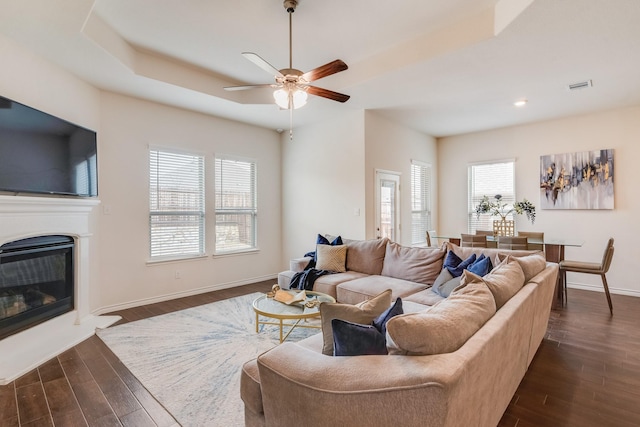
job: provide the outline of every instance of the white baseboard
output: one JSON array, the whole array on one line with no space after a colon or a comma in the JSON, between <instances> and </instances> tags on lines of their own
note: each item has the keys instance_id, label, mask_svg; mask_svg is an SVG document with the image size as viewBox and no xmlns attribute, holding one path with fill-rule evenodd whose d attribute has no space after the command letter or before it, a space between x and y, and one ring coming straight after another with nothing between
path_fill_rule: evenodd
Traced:
<instances>
[{"instance_id":1,"label":"white baseboard","mask_svg":"<svg viewBox=\"0 0 640 427\"><path fill-rule=\"evenodd\" d=\"M204 293L219 290L246 285L267 280L277 280L277 274L272 274L268 275L262 276L242 280L207 286L190 290L161 295L154 297L141 299L102 307L92 312L93 314L98 315L140 306L157 303Z\"/></svg>"},{"instance_id":2,"label":"white baseboard","mask_svg":"<svg viewBox=\"0 0 640 427\"><path fill-rule=\"evenodd\" d=\"M592 285L588 284L571 282L567 282L567 287L572 288L584 290L604 293L604 289L602 284L598 285ZM609 287L610 293L615 294L637 297L640 297L640 291L630 290L626 289L622 289Z\"/></svg>"}]
</instances>

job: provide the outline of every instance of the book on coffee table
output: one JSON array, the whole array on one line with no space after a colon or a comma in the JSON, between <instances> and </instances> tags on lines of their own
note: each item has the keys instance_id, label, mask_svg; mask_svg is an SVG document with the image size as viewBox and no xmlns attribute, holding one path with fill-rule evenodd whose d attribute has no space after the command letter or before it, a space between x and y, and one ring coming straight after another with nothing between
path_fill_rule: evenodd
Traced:
<instances>
[{"instance_id":1,"label":"book on coffee table","mask_svg":"<svg viewBox=\"0 0 640 427\"><path fill-rule=\"evenodd\" d=\"M278 290L275 294L274 299L285 304L290 305L297 302L301 302L306 300L306 291L304 290L298 293L290 292L283 290Z\"/></svg>"}]
</instances>

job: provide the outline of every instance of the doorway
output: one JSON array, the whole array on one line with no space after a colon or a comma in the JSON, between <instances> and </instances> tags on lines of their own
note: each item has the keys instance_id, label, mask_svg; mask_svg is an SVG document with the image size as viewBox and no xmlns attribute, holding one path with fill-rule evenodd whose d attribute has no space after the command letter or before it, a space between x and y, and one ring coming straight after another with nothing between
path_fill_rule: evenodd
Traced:
<instances>
[{"instance_id":1,"label":"doorway","mask_svg":"<svg viewBox=\"0 0 640 427\"><path fill-rule=\"evenodd\" d=\"M380 170L375 170L376 190L376 206L375 235L377 239L387 238L394 242L401 243L400 232L401 228L400 219L400 173L396 172Z\"/></svg>"}]
</instances>

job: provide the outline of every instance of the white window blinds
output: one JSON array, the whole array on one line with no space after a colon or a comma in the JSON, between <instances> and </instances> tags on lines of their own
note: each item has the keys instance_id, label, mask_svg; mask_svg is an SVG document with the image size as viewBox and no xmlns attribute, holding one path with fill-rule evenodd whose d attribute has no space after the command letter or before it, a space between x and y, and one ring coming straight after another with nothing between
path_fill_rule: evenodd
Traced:
<instances>
[{"instance_id":1,"label":"white window blinds","mask_svg":"<svg viewBox=\"0 0 640 427\"><path fill-rule=\"evenodd\" d=\"M431 220L431 166L425 163L416 161L412 161L411 168L411 207L412 211L411 234L411 240L412 244L418 244L426 241L426 232L432 228Z\"/></svg>"},{"instance_id":2,"label":"white window blinds","mask_svg":"<svg viewBox=\"0 0 640 427\"><path fill-rule=\"evenodd\" d=\"M150 252L151 258L174 258L203 255L205 251L204 238L205 211L204 204L204 156L200 155L181 152L174 152L162 149L150 149Z\"/></svg>"},{"instance_id":3,"label":"white window blinds","mask_svg":"<svg viewBox=\"0 0 640 427\"><path fill-rule=\"evenodd\" d=\"M222 156L215 156L215 206L216 228L215 253L219 254L252 250L256 248L257 200L256 187L256 161L238 159Z\"/></svg>"},{"instance_id":4,"label":"white window blinds","mask_svg":"<svg viewBox=\"0 0 640 427\"><path fill-rule=\"evenodd\" d=\"M74 165L74 174L72 178L75 182L76 191L80 194L85 195L97 195L97 183L95 178L97 174L95 169L96 165L96 154L94 154Z\"/></svg>"},{"instance_id":5,"label":"white window blinds","mask_svg":"<svg viewBox=\"0 0 640 427\"><path fill-rule=\"evenodd\" d=\"M502 196L502 202L512 206L516 199L515 195L514 160L502 160L488 163L470 165L468 169L468 179L469 183L468 200L468 229L469 233L475 233L476 230L493 230L493 221L501 218L498 216L492 216L491 213L483 214L478 218L475 212L475 208L486 194L490 201L495 201L494 196L498 194ZM506 219L513 219L513 215L509 215Z\"/></svg>"}]
</instances>

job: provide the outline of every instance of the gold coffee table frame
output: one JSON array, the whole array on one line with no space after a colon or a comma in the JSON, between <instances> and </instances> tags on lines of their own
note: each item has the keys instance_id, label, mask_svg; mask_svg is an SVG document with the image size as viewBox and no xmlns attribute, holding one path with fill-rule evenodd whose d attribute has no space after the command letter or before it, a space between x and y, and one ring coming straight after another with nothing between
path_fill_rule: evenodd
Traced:
<instances>
[{"instance_id":1,"label":"gold coffee table frame","mask_svg":"<svg viewBox=\"0 0 640 427\"><path fill-rule=\"evenodd\" d=\"M322 326L300 324L301 321L320 317L319 305L312 309L305 309L304 304L305 301L288 305L263 295L254 300L252 304L254 310L256 314L256 333L260 333L259 329L260 325L274 325L279 326L279 333L280 343L282 343L296 327L313 328L318 329ZM311 291L306 291L307 302L317 300L321 302L335 303L337 301L331 296L323 293ZM278 320L277 322L260 320L260 316ZM288 332L284 335L283 326L291 327ZM284 320L295 320L295 323L285 323ZM292 294L300 292L299 290L292 290Z\"/></svg>"}]
</instances>

